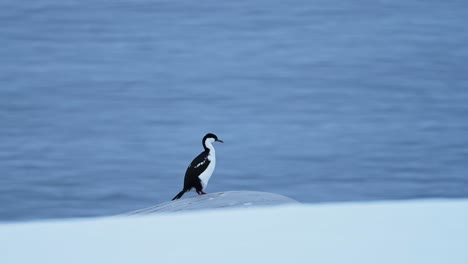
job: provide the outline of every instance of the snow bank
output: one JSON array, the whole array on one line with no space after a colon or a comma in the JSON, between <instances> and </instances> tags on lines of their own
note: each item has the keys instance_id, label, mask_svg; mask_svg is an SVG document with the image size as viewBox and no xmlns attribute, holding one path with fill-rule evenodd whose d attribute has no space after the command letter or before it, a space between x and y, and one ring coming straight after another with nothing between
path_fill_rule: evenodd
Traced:
<instances>
[{"instance_id":1,"label":"snow bank","mask_svg":"<svg viewBox=\"0 0 468 264\"><path fill-rule=\"evenodd\" d=\"M468 200L428 200L424 201L356 203L310 205L297 204L260 208L223 209L128 217L124 216L103 218L8 224L0 224L0 264L45 263L49 264L78 263L139 263L236 263L373 263L425 263L468 263Z\"/></svg>"},{"instance_id":2,"label":"snow bank","mask_svg":"<svg viewBox=\"0 0 468 264\"><path fill-rule=\"evenodd\" d=\"M144 215L169 212L173 212L214 209L219 208L243 208L287 204L296 203L298 202L288 197L272 193L248 191L231 191L227 192L220 192L203 195L199 195L191 198L185 198L160 204L155 206L130 212L123 214L128 216L133 215Z\"/></svg>"}]
</instances>

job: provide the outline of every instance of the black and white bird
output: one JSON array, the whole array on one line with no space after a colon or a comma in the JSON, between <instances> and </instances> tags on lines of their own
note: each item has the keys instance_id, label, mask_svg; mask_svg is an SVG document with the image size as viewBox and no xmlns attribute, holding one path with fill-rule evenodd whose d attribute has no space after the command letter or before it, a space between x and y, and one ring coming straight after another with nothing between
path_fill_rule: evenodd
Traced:
<instances>
[{"instance_id":1,"label":"black and white bird","mask_svg":"<svg viewBox=\"0 0 468 264\"><path fill-rule=\"evenodd\" d=\"M213 146L213 142L219 142L224 143L215 134L209 133L203 137L202 143L205 150L197 156L190 164L187 169L185 175L183 189L171 200L175 200L180 198L187 192L194 188L199 195L206 194L203 190L207 187L209 179L212 175L215 168L216 163L216 159L215 150Z\"/></svg>"}]
</instances>

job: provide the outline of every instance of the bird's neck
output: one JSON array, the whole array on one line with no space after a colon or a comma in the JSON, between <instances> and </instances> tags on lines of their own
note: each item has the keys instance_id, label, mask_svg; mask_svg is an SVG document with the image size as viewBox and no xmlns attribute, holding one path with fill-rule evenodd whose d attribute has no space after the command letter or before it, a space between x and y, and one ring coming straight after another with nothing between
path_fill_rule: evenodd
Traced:
<instances>
[{"instance_id":1,"label":"bird's neck","mask_svg":"<svg viewBox=\"0 0 468 264\"><path fill-rule=\"evenodd\" d=\"M211 156L212 154L214 157L215 153L215 149L212 143L213 142L211 142L207 140L207 141L204 142L204 147L206 152L207 150Z\"/></svg>"}]
</instances>

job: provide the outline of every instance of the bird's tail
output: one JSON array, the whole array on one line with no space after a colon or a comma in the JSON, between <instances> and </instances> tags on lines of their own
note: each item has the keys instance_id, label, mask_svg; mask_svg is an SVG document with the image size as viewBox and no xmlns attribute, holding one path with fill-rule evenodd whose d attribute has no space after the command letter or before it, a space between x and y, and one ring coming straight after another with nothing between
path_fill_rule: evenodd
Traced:
<instances>
[{"instance_id":1,"label":"bird's tail","mask_svg":"<svg viewBox=\"0 0 468 264\"><path fill-rule=\"evenodd\" d=\"M186 191L187 190L183 190L177 194L172 200L172 201L178 199L182 197Z\"/></svg>"}]
</instances>

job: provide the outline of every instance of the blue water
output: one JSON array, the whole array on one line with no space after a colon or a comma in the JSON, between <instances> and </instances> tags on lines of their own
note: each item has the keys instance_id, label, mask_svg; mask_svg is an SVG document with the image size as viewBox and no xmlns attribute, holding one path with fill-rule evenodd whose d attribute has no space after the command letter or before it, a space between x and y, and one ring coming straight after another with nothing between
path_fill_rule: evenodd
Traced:
<instances>
[{"instance_id":1,"label":"blue water","mask_svg":"<svg viewBox=\"0 0 468 264\"><path fill-rule=\"evenodd\" d=\"M327 0L297 1L148 1L73 1L40 0L36 1L0 1L0 221L111 215L141 208L168 201L181 189L186 166L202 150L201 139L206 132L215 132L226 144L217 145L217 167L206 192L241 190L267 191L289 196L302 202L319 202L443 197L447 198L468 197L468 3L464 1L331 1Z\"/></svg>"}]
</instances>

